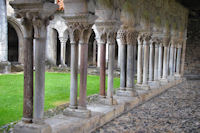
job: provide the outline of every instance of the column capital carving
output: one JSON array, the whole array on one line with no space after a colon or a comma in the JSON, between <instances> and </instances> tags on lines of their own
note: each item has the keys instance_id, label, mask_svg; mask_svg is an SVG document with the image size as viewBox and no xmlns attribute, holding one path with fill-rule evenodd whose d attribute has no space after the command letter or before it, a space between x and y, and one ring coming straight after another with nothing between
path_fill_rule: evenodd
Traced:
<instances>
[{"instance_id":1,"label":"column capital carving","mask_svg":"<svg viewBox=\"0 0 200 133\"><path fill-rule=\"evenodd\" d=\"M177 43L177 48L182 48L183 42L182 38L181 40L180 38Z\"/></svg>"},{"instance_id":2,"label":"column capital carving","mask_svg":"<svg viewBox=\"0 0 200 133\"><path fill-rule=\"evenodd\" d=\"M126 30L122 28L121 27L117 33L117 38L120 39L120 40L122 44L123 45L127 44L126 39Z\"/></svg>"},{"instance_id":3,"label":"column capital carving","mask_svg":"<svg viewBox=\"0 0 200 133\"><path fill-rule=\"evenodd\" d=\"M59 37L60 42L64 44L66 44L67 40L65 37Z\"/></svg>"},{"instance_id":4,"label":"column capital carving","mask_svg":"<svg viewBox=\"0 0 200 133\"><path fill-rule=\"evenodd\" d=\"M79 44L83 45L84 43L85 45L88 44L90 36L92 32L91 25L90 26L86 28L86 27L81 30L80 39Z\"/></svg>"},{"instance_id":5,"label":"column capital carving","mask_svg":"<svg viewBox=\"0 0 200 133\"><path fill-rule=\"evenodd\" d=\"M126 39L127 45L136 45L137 38L139 33L136 31L130 31L128 30L126 35Z\"/></svg>"},{"instance_id":6,"label":"column capital carving","mask_svg":"<svg viewBox=\"0 0 200 133\"><path fill-rule=\"evenodd\" d=\"M109 31L111 32L107 33L107 43L110 45L115 45L117 33L114 31Z\"/></svg>"},{"instance_id":7,"label":"column capital carving","mask_svg":"<svg viewBox=\"0 0 200 133\"><path fill-rule=\"evenodd\" d=\"M143 41L143 33L139 33L138 38L137 36L138 45L142 45Z\"/></svg>"},{"instance_id":8,"label":"column capital carving","mask_svg":"<svg viewBox=\"0 0 200 133\"><path fill-rule=\"evenodd\" d=\"M168 46L170 41L170 37L168 35L164 35L166 36L163 36L163 41L162 39L164 47L167 47Z\"/></svg>"},{"instance_id":9,"label":"column capital carving","mask_svg":"<svg viewBox=\"0 0 200 133\"><path fill-rule=\"evenodd\" d=\"M153 34L149 33L143 33L143 41L145 42L149 42L151 39L151 35Z\"/></svg>"}]
</instances>

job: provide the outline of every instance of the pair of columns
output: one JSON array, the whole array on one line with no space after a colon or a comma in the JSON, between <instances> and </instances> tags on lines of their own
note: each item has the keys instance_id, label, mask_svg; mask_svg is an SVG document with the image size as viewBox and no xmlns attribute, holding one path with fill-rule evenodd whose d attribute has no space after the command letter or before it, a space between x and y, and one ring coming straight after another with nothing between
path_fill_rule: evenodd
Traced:
<instances>
[{"instance_id":1,"label":"pair of columns","mask_svg":"<svg viewBox=\"0 0 200 133\"><path fill-rule=\"evenodd\" d=\"M114 104L113 97L114 89L113 85L114 75L114 67L115 51L115 47L116 33L115 29L111 29L113 30L109 30L109 32L105 33L103 31L99 31L97 30L98 33L95 34L99 35L99 38L97 38L97 42L100 50L100 70L100 97L101 95L104 99L105 97L109 100L109 104ZM106 52L107 50L109 55L108 58L108 81L107 92L107 96L106 93L106 58ZM108 45L108 47L105 46ZM97 28L98 30L98 25Z\"/></svg>"},{"instance_id":2,"label":"pair of columns","mask_svg":"<svg viewBox=\"0 0 200 133\"><path fill-rule=\"evenodd\" d=\"M53 18L51 17L50 17L56 10L58 6L52 3L46 2L41 2L42 7L35 8L38 3L39 2L33 1L28 2L27 1L26 6L30 7L28 9L23 6L21 6L25 3L17 0L10 2L11 6L15 9L15 16L19 18L22 18L22 23L25 32L24 37L24 91L23 118L22 120L26 123L41 123L43 118L44 112L44 96L45 74L45 58L46 40L47 26L49 22L49 20ZM35 44L35 89L33 89L33 41ZM42 8L46 6L45 5L49 6L51 10L44 9ZM41 17L41 14L49 14L47 15L42 15ZM35 91L34 94L34 99L33 96L33 91Z\"/></svg>"},{"instance_id":3,"label":"pair of columns","mask_svg":"<svg viewBox=\"0 0 200 133\"><path fill-rule=\"evenodd\" d=\"M120 45L120 88L117 93L117 95L121 95L132 96L136 95L134 89L135 84L134 83L134 75L135 73L134 68L136 61L135 61L136 43L137 38L138 34L138 32L133 30L127 30L120 29L118 32L118 42Z\"/></svg>"},{"instance_id":4,"label":"pair of columns","mask_svg":"<svg viewBox=\"0 0 200 133\"><path fill-rule=\"evenodd\" d=\"M138 56L137 73L137 83L138 85L142 85L143 88L148 88L148 71L149 55L149 47L151 38L151 34L149 33L143 33L139 35L137 41L138 39ZM152 55L151 56L152 58ZM152 67L151 68L152 70Z\"/></svg>"},{"instance_id":5,"label":"pair of columns","mask_svg":"<svg viewBox=\"0 0 200 133\"><path fill-rule=\"evenodd\" d=\"M71 54L71 77L70 96L70 103L69 108L64 111L64 115L65 113L67 115L72 113L73 111L70 112L70 110L79 110L88 111L86 105L86 100L87 82L87 78L88 58L88 44L89 38L91 34L91 27L88 23L88 25L84 25L81 23L76 23L79 24L74 27L69 24L67 25L72 28L70 28L70 34ZM80 82L79 97L79 102L77 102L78 80L78 62L79 58L78 55L80 54ZM79 52L79 45L80 47L80 53ZM88 115L89 116L90 116L89 112Z\"/></svg>"}]
</instances>

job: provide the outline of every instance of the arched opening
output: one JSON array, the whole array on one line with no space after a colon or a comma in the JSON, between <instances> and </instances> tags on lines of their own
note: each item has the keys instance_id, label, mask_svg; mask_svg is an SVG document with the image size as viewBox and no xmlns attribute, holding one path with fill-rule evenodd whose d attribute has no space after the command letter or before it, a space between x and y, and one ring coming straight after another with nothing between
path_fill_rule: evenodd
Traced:
<instances>
[{"instance_id":1,"label":"arched opening","mask_svg":"<svg viewBox=\"0 0 200 133\"><path fill-rule=\"evenodd\" d=\"M8 61L13 62L18 62L19 52L19 39L16 31L13 26L9 23L8 24Z\"/></svg>"},{"instance_id":2,"label":"arched opening","mask_svg":"<svg viewBox=\"0 0 200 133\"><path fill-rule=\"evenodd\" d=\"M61 64L61 44L59 39L59 35L57 31L57 30L54 29L55 36L55 40L54 41L56 42L54 42L56 49L56 64L57 66Z\"/></svg>"},{"instance_id":3,"label":"arched opening","mask_svg":"<svg viewBox=\"0 0 200 133\"><path fill-rule=\"evenodd\" d=\"M93 30L89 40L88 47L88 64L89 66L93 66L94 65L93 60L94 56L97 56L96 54L94 55L94 52L97 53L94 49L94 44L93 46L95 39L95 34Z\"/></svg>"}]
</instances>

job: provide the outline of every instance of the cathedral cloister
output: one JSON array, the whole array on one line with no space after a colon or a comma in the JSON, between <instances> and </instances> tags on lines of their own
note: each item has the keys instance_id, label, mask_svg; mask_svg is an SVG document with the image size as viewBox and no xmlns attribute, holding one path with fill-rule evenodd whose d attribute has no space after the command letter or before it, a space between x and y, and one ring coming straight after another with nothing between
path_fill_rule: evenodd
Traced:
<instances>
[{"instance_id":1,"label":"cathedral cloister","mask_svg":"<svg viewBox=\"0 0 200 133\"><path fill-rule=\"evenodd\" d=\"M12 65L18 64L23 68L24 76L23 116L20 121L14 126L13 133L20 133L86 133L94 131L105 124L142 103L166 91L170 88L178 85L191 78L200 79L200 73L199 67L200 59L199 36L200 12L200 8L191 9L188 4L184 4L184 0L0 0L0 73L11 73ZM64 109L62 113L47 119L44 116L45 72L47 67L70 68L70 95L69 106ZM99 71L100 81L98 100L93 103L88 103L87 98L87 76L89 67L95 68ZM120 85L118 89L114 91L113 82L117 70L119 71L120 81ZM80 74L80 81L78 81L78 74ZM196 40L191 38L196 35Z\"/></svg>"}]
</instances>

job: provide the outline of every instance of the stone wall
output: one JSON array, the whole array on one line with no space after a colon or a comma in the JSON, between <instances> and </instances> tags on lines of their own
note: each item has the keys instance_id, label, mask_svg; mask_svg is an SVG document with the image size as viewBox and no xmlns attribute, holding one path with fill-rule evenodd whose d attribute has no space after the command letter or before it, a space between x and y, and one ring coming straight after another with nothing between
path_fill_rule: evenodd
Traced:
<instances>
[{"instance_id":1,"label":"stone wall","mask_svg":"<svg viewBox=\"0 0 200 133\"><path fill-rule=\"evenodd\" d=\"M185 68L185 75L188 76L196 77L200 78L200 18L190 18L188 24L188 29L187 38L188 36L187 43L186 53Z\"/></svg>"}]
</instances>

